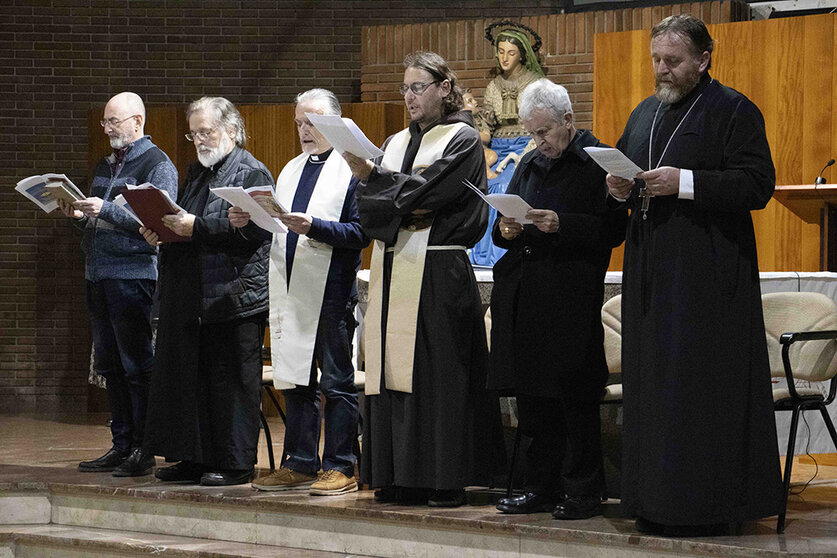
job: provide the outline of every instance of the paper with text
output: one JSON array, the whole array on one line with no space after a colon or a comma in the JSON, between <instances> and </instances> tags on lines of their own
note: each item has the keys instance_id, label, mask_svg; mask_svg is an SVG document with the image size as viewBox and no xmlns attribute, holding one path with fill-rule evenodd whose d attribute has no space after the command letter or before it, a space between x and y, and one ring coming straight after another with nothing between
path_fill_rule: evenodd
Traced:
<instances>
[{"instance_id":1,"label":"paper with text","mask_svg":"<svg viewBox=\"0 0 837 558\"><path fill-rule=\"evenodd\" d=\"M371 142L360 129L353 120L335 115L322 115L314 113L304 113L311 123L339 153L349 152L363 159L373 159L383 155L382 151Z\"/></svg>"},{"instance_id":2,"label":"paper with text","mask_svg":"<svg viewBox=\"0 0 837 558\"><path fill-rule=\"evenodd\" d=\"M632 179L644 171L619 150L614 148L584 147L584 151L588 153L600 167L611 175L627 179Z\"/></svg>"}]
</instances>

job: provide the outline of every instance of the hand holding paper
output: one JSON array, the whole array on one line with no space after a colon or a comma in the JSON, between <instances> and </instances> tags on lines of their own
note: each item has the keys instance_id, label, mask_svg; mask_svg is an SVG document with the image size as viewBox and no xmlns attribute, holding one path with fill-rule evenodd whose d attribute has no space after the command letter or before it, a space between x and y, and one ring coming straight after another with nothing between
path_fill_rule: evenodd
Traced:
<instances>
[{"instance_id":1,"label":"hand holding paper","mask_svg":"<svg viewBox=\"0 0 837 558\"><path fill-rule=\"evenodd\" d=\"M214 188L210 190L214 194L250 214L250 219L258 226L267 231L280 234L287 232L287 228L279 221L277 217L287 212L278 202L273 195L272 186L258 186L246 190L240 187L228 187Z\"/></svg>"}]
</instances>

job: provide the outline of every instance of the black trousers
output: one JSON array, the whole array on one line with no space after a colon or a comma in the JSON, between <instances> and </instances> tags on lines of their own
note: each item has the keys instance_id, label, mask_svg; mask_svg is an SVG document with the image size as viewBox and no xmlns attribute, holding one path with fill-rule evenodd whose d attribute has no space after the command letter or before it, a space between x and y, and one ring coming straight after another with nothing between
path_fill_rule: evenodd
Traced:
<instances>
[{"instance_id":1,"label":"black trousers","mask_svg":"<svg viewBox=\"0 0 837 558\"><path fill-rule=\"evenodd\" d=\"M200 365L197 394L199 415L197 419L201 449L201 463L210 468L240 470L252 468L256 464L260 421L259 412L262 369L261 350L265 324L264 313L219 324L202 325L200 332Z\"/></svg>"},{"instance_id":2,"label":"black trousers","mask_svg":"<svg viewBox=\"0 0 837 558\"><path fill-rule=\"evenodd\" d=\"M519 394L517 400L519 419L519 429L532 440L527 451L525 465L527 490L542 493L553 493L557 496L599 496L605 493L602 452L601 445L599 400L601 393L586 389L587 393L569 393L564 397L550 398Z\"/></svg>"}]
</instances>

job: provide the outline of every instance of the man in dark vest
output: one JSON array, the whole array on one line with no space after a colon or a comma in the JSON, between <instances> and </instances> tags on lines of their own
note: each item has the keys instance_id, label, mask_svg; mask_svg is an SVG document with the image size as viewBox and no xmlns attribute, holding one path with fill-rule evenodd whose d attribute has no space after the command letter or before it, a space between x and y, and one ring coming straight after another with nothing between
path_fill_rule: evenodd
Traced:
<instances>
[{"instance_id":1,"label":"man in dark vest","mask_svg":"<svg viewBox=\"0 0 837 558\"><path fill-rule=\"evenodd\" d=\"M152 300L157 278L157 248L148 245L139 231L139 224L123 209L113 202L128 184L152 183L175 199L177 190L177 171L167 155L152 143L150 136L144 135L145 109L139 95L125 91L110 99L105 108L101 124L109 138L113 153L101 160L96 168L89 197L72 205L60 203L63 214L76 220L75 224L83 229L82 247L85 253L86 298L91 321L94 355L93 370L106 378L107 393L112 415L112 448L100 458L79 463L79 471L90 472L113 471L114 476L138 476L151 473L155 458L142 451L144 425L153 360L151 317Z\"/></svg>"},{"instance_id":2,"label":"man in dark vest","mask_svg":"<svg viewBox=\"0 0 837 558\"><path fill-rule=\"evenodd\" d=\"M761 114L755 103L709 76L713 42L703 22L686 14L663 19L651 32L651 51L657 93L640 103L632 113L617 147L638 165L649 170L630 180L607 176L611 203L627 203L632 210L627 232L623 278L623 342L622 349L624 404L622 504L637 520L638 530L683 535L725 531L725 525L777 514L781 499L778 451L751 210L763 209L772 195L776 178Z\"/></svg>"}]
</instances>

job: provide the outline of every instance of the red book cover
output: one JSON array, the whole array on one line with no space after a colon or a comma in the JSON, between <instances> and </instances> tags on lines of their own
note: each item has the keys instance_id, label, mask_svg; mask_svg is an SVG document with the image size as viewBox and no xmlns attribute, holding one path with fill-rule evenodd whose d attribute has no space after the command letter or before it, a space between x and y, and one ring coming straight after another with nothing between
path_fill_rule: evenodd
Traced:
<instances>
[{"instance_id":1,"label":"red book cover","mask_svg":"<svg viewBox=\"0 0 837 558\"><path fill-rule=\"evenodd\" d=\"M146 226L158 234L160 241L165 242L181 242L190 241L190 238L178 235L163 225L162 220L163 215L174 215L178 212L164 192L154 187L142 188L123 189L122 194L134 212Z\"/></svg>"}]
</instances>

